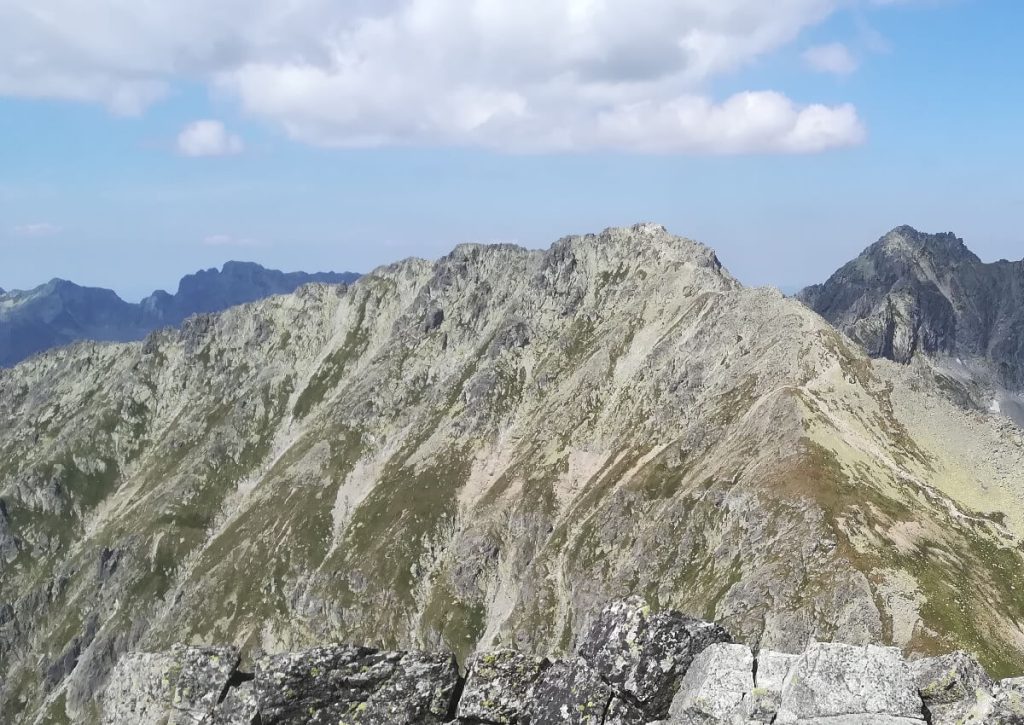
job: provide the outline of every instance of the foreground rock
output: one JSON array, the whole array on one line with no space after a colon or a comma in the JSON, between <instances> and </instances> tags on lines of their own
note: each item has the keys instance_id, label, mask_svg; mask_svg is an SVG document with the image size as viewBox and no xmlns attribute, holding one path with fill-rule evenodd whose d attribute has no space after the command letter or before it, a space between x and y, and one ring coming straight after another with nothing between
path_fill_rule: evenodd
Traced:
<instances>
[{"instance_id":1,"label":"foreground rock","mask_svg":"<svg viewBox=\"0 0 1024 725\"><path fill-rule=\"evenodd\" d=\"M171 652L154 654L144 653L133 654L123 657L115 670L101 703L102 721L109 724L132 723L139 725L199 725L210 723L236 669L239 661L238 651L231 647L192 647L176 646ZM242 720L222 720L233 724Z\"/></svg>"},{"instance_id":2,"label":"foreground rock","mask_svg":"<svg viewBox=\"0 0 1024 725\"><path fill-rule=\"evenodd\" d=\"M533 691L534 684L550 664L548 659L529 657L513 650L502 650L494 652L482 653L473 659L468 668L469 674L457 711L460 720L473 721L483 721L502 725L513 722L525 709Z\"/></svg>"},{"instance_id":3,"label":"foreground rock","mask_svg":"<svg viewBox=\"0 0 1024 725\"><path fill-rule=\"evenodd\" d=\"M549 723L560 722L572 725L600 725L604 722L613 694L612 689L586 661L580 658L575 660L557 662L542 674L524 710L530 723ZM618 716L621 722L626 713L621 713ZM633 717L643 717L637 711Z\"/></svg>"},{"instance_id":4,"label":"foreground rock","mask_svg":"<svg viewBox=\"0 0 1024 725\"><path fill-rule=\"evenodd\" d=\"M636 598L610 605L598 615L574 657L552 661L507 649L478 653L469 661L463 682L452 654L384 651L363 647L336 645L259 658L253 675L238 671L238 651L228 647L176 647L168 653L136 653L123 657L102 698L103 723L225 725L329 724L410 725L453 723L464 725L749 725L764 723L819 725L1024 724L1024 678L994 682L974 658L962 652L909 662L895 648L816 643L799 655L764 650L755 655L747 645L733 644L723 628L673 612L653 613Z\"/></svg>"},{"instance_id":5,"label":"foreground rock","mask_svg":"<svg viewBox=\"0 0 1024 725\"><path fill-rule=\"evenodd\" d=\"M873 646L859 647L849 645L816 643L795 661L784 683L779 713L775 722L782 723L816 722L828 718L846 718L847 722L908 724L924 720L922 702L909 667L897 649Z\"/></svg>"},{"instance_id":6,"label":"foreground rock","mask_svg":"<svg viewBox=\"0 0 1024 725\"><path fill-rule=\"evenodd\" d=\"M633 700L653 719L666 716L676 688L695 657L711 644L731 641L730 635L720 626L691 618L674 611L654 613L636 596L605 609L584 636L578 648L578 654L585 660L618 692Z\"/></svg>"},{"instance_id":7,"label":"foreground rock","mask_svg":"<svg viewBox=\"0 0 1024 725\"><path fill-rule=\"evenodd\" d=\"M671 721L681 723L741 719L750 705L754 689L753 667L754 659L750 649L744 645L721 643L712 645L695 658L685 676L671 706Z\"/></svg>"},{"instance_id":8,"label":"foreground rock","mask_svg":"<svg viewBox=\"0 0 1024 725\"><path fill-rule=\"evenodd\" d=\"M362 647L335 646L318 648L303 653L278 655L265 658L257 663L255 677L256 697L262 725L360 723L371 725L389 725L395 723L439 723L449 720L458 679L458 671L453 655L395 652L385 652Z\"/></svg>"}]
</instances>

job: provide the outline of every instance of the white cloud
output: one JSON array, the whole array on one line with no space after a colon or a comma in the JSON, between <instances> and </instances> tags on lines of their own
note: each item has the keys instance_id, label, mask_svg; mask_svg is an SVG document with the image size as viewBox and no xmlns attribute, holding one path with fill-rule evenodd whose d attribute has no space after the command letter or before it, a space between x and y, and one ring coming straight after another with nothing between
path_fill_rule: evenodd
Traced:
<instances>
[{"instance_id":1,"label":"white cloud","mask_svg":"<svg viewBox=\"0 0 1024 725\"><path fill-rule=\"evenodd\" d=\"M223 234L214 234L208 236L203 239L203 244L208 246L225 247L257 247L266 246L260 241L249 238L239 237Z\"/></svg>"},{"instance_id":2,"label":"white cloud","mask_svg":"<svg viewBox=\"0 0 1024 725\"><path fill-rule=\"evenodd\" d=\"M859 63L848 48L843 43L833 43L825 45L811 47L804 52L803 57L806 64L815 71L840 75L848 75L857 70Z\"/></svg>"},{"instance_id":3,"label":"white cloud","mask_svg":"<svg viewBox=\"0 0 1024 725\"><path fill-rule=\"evenodd\" d=\"M45 222L38 222L34 223L29 223L15 226L12 231L17 236L27 238L38 238L52 236L58 234L61 230L60 226Z\"/></svg>"},{"instance_id":4,"label":"white cloud","mask_svg":"<svg viewBox=\"0 0 1024 725\"><path fill-rule=\"evenodd\" d=\"M291 137L314 144L349 147L383 145L460 145L519 151L609 149L694 152L811 151L856 143L864 133L852 107L801 105L769 90L716 100L706 92L711 81L792 43L804 28L818 24L842 6L871 0L448 0L218 0L96 0L87 4L76 0L10 0L0 7L0 94L94 101L123 113L139 112L181 81L210 83L252 114L280 125ZM223 150L240 149L240 140L222 130Z\"/></svg>"},{"instance_id":5,"label":"white cloud","mask_svg":"<svg viewBox=\"0 0 1024 725\"><path fill-rule=\"evenodd\" d=\"M240 153L244 148L244 143L239 136L229 133L222 122L215 120L200 120L189 124L180 133L177 139L177 148L180 154L191 157L202 157L231 155Z\"/></svg>"}]
</instances>

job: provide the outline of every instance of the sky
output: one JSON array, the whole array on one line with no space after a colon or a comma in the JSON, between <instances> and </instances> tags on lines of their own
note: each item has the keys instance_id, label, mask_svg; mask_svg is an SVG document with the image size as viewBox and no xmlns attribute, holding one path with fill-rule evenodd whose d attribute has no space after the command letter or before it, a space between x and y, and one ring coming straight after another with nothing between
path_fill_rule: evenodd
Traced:
<instances>
[{"instance_id":1,"label":"sky","mask_svg":"<svg viewBox=\"0 0 1024 725\"><path fill-rule=\"evenodd\" d=\"M238 258L286 270L365 270L407 256L437 258L461 242L509 242L541 248L563 236L651 220L710 245L741 281L790 289L821 280L891 228L905 223L929 232L954 231L984 260L1023 258L1024 78L1024 4L1018 0L325 0L3 0L0 4L0 288L28 289L55 276L113 289L133 301L158 288L173 290L182 275Z\"/></svg>"}]
</instances>

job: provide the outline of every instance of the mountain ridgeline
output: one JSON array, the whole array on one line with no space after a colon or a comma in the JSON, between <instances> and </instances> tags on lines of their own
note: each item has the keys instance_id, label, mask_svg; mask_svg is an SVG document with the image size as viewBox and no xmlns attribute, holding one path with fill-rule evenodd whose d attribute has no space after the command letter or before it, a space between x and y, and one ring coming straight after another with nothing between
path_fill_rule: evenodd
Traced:
<instances>
[{"instance_id":1,"label":"mountain ridgeline","mask_svg":"<svg viewBox=\"0 0 1024 725\"><path fill-rule=\"evenodd\" d=\"M1024 540L1024 443L1008 420L958 406L928 367L872 358L808 307L773 290L744 288L708 248L651 224L562 239L543 252L508 246L461 245L439 261L409 260L380 268L348 286L312 285L153 333L142 343L72 345L0 371L0 710L14 722L96 722L98 696L126 652L165 652L178 643L234 645L243 662L335 641L404 650L449 650L463 664L478 650L510 646L530 656L565 655L604 604L627 596L717 622L752 648L800 653L814 640L893 645L914 656L968 649L997 677L1019 674L1024 648L1024 587L1018 586Z\"/></svg>"},{"instance_id":2,"label":"mountain ridgeline","mask_svg":"<svg viewBox=\"0 0 1024 725\"><path fill-rule=\"evenodd\" d=\"M176 295L159 290L137 304L126 302L108 289L82 287L66 280L55 279L29 291L0 291L0 366L10 366L38 352L80 340L123 341L141 340L150 332L161 327L178 325L191 315L218 311L273 295L291 293L302 285L314 282L331 283L350 283L359 277L352 273L287 273L266 269L255 263L227 262L221 270L209 269L182 278Z\"/></svg>"}]
</instances>

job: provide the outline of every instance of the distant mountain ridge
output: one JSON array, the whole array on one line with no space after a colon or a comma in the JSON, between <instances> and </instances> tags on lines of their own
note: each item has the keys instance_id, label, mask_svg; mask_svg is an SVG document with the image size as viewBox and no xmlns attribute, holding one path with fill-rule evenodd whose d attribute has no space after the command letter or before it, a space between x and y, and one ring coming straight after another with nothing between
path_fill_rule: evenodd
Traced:
<instances>
[{"instance_id":1,"label":"distant mountain ridge","mask_svg":"<svg viewBox=\"0 0 1024 725\"><path fill-rule=\"evenodd\" d=\"M351 272L287 273L265 268L256 263L229 261L220 269L206 269L182 278L176 295L158 290L137 304L124 301L113 290L80 286L66 280L56 279L27 291L0 291L0 366L7 367L44 350L82 340L123 342L141 339L154 330L168 326L176 326L192 315L213 312L278 294L287 294L308 283L353 283L360 275Z\"/></svg>"},{"instance_id":2,"label":"distant mountain ridge","mask_svg":"<svg viewBox=\"0 0 1024 725\"><path fill-rule=\"evenodd\" d=\"M984 263L954 233L927 234L902 225L887 234L821 284L806 288L796 296L854 340L863 345L870 355L906 363L921 354L947 356L988 369L995 384L1016 391L1024 390L1024 260Z\"/></svg>"}]
</instances>

